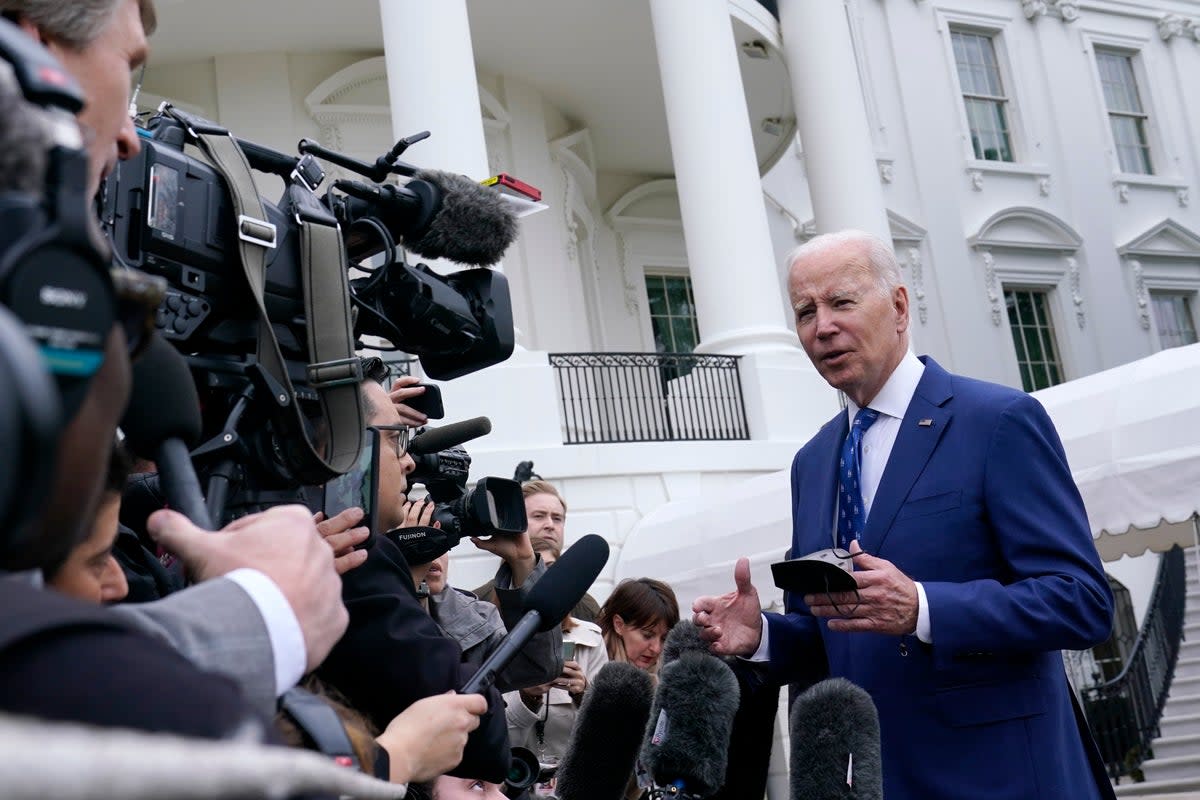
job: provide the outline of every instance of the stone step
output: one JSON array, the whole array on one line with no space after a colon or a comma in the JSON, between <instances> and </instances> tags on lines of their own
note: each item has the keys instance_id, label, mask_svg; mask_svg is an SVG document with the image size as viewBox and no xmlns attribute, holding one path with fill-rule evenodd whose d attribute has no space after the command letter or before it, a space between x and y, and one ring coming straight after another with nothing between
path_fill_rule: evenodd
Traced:
<instances>
[{"instance_id":1,"label":"stone step","mask_svg":"<svg viewBox=\"0 0 1200 800\"><path fill-rule=\"evenodd\" d=\"M1115 794L1119 797L1139 797L1156 798L1156 800L1200 800L1200 779L1193 780L1187 779L1178 781L1162 782L1149 782L1122 784L1115 787Z\"/></svg>"},{"instance_id":2,"label":"stone step","mask_svg":"<svg viewBox=\"0 0 1200 800\"><path fill-rule=\"evenodd\" d=\"M1190 694L1176 693L1176 687L1172 685L1168 698L1164 707L1163 720L1170 718L1200 716L1200 694Z\"/></svg>"},{"instance_id":3,"label":"stone step","mask_svg":"<svg viewBox=\"0 0 1200 800\"><path fill-rule=\"evenodd\" d=\"M1178 715L1169 718L1165 716L1160 723L1160 737L1180 737L1200 734L1200 713L1191 715Z\"/></svg>"},{"instance_id":4,"label":"stone step","mask_svg":"<svg viewBox=\"0 0 1200 800\"><path fill-rule=\"evenodd\" d=\"M1157 782L1191 780L1200 781L1200 752L1189 755L1166 758L1155 758L1142 764L1142 769L1148 782Z\"/></svg>"},{"instance_id":5,"label":"stone step","mask_svg":"<svg viewBox=\"0 0 1200 800\"><path fill-rule=\"evenodd\" d=\"M1175 678L1176 680L1196 677L1200 677L1200 656L1191 656L1182 648L1176 665Z\"/></svg>"},{"instance_id":6,"label":"stone step","mask_svg":"<svg viewBox=\"0 0 1200 800\"><path fill-rule=\"evenodd\" d=\"M1153 741L1152 748L1156 759L1182 757L1200 753L1200 733L1185 736L1161 737Z\"/></svg>"},{"instance_id":7,"label":"stone step","mask_svg":"<svg viewBox=\"0 0 1200 800\"><path fill-rule=\"evenodd\" d=\"M1176 674L1170 687L1169 696L1179 696L1200 695L1200 676L1182 677Z\"/></svg>"}]
</instances>

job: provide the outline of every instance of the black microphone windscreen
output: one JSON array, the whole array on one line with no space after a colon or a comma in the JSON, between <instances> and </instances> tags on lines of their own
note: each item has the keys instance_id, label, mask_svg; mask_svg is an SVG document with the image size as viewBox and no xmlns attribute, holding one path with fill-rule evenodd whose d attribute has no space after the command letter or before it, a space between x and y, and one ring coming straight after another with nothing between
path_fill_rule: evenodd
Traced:
<instances>
[{"instance_id":1,"label":"black microphone windscreen","mask_svg":"<svg viewBox=\"0 0 1200 800\"><path fill-rule=\"evenodd\" d=\"M517 236L516 216L511 206L502 199L498 191L481 185L464 176L437 170L419 170L415 177L436 186L443 194L440 208L428 227L418 236L405 238L405 245L414 252L427 258L445 258L463 264L487 266L497 263Z\"/></svg>"},{"instance_id":2,"label":"black microphone windscreen","mask_svg":"<svg viewBox=\"0 0 1200 800\"><path fill-rule=\"evenodd\" d=\"M689 651L662 669L649 724L639 759L658 786L667 786L676 781L682 782L685 793L699 797L710 797L720 790L724 783L731 734L740 699L738 682L731 669L715 656Z\"/></svg>"},{"instance_id":3,"label":"black microphone windscreen","mask_svg":"<svg viewBox=\"0 0 1200 800\"><path fill-rule=\"evenodd\" d=\"M628 663L610 662L602 667L585 694L562 761L556 774L556 796L562 800L622 800L633 771L639 745L650 715L653 693L652 680L648 673Z\"/></svg>"},{"instance_id":4,"label":"black microphone windscreen","mask_svg":"<svg viewBox=\"0 0 1200 800\"><path fill-rule=\"evenodd\" d=\"M492 428L489 417L482 416L429 429L414 437L408 446L408 452L413 455L420 455L437 453L489 434Z\"/></svg>"},{"instance_id":5,"label":"black microphone windscreen","mask_svg":"<svg viewBox=\"0 0 1200 800\"><path fill-rule=\"evenodd\" d=\"M877 710L868 692L847 680L835 677L813 685L797 698L792 708L790 724L791 752L791 800L880 800L883 796L880 733Z\"/></svg>"},{"instance_id":6,"label":"black microphone windscreen","mask_svg":"<svg viewBox=\"0 0 1200 800\"><path fill-rule=\"evenodd\" d=\"M198 442L203 428L197 391L186 360L165 340L155 333L140 359L133 364L133 377L130 401L120 424L130 447L138 455L152 457L158 446L167 439L180 439L190 447Z\"/></svg>"},{"instance_id":7,"label":"black microphone windscreen","mask_svg":"<svg viewBox=\"0 0 1200 800\"><path fill-rule=\"evenodd\" d=\"M525 611L537 610L540 616L540 631L544 632L558 626L587 592L607 562L609 551L608 543L599 535L589 534L572 544L545 573L529 591L525 604Z\"/></svg>"},{"instance_id":8,"label":"black microphone windscreen","mask_svg":"<svg viewBox=\"0 0 1200 800\"><path fill-rule=\"evenodd\" d=\"M706 654L710 653L709 644L700 637L700 629L690 620L680 620L671 630L664 641L661 659L664 666L676 660L686 652L698 652Z\"/></svg>"}]
</instances>

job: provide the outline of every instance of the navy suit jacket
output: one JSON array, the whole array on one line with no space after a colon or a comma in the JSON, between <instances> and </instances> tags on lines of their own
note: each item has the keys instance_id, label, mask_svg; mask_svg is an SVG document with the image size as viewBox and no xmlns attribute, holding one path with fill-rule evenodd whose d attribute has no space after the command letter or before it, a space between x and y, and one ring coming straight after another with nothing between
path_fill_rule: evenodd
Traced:
<instances>
[{"instance_id":1,"label":"navy suit jacket","mask_svg":"<svg viewBox=\"0 0 1200 800\"><path fill-rule=\"evenodd\" d=\"M859 542L865 551L890 561L925 588L934 643L926 646L914 636L834 632L810 614L801 597L789 597L785 615L767 614L771 672L780 683L805 670L824 648L830 674L847 678L870 692L879 710L887 800L1099 798L1086 750L1092 743L1079 733L1059 650L1089 648L1107 639L1111 628L1113 601L1061 443L1043 406L1023 392L950 374L926 356L926 368L903 420ZM792 553L800 555L833 546L837 461L848 426L842 411L796 454L792 469L793 519Z\"/></svg>"}]
</instances>

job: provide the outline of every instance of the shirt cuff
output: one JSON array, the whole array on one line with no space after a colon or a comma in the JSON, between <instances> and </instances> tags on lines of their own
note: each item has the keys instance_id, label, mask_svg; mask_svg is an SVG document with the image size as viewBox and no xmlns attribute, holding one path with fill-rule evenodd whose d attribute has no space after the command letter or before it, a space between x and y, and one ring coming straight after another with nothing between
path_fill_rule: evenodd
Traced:
<instances>
[{"instance_id":1,"label":"shirt cuff","mask_svg":"<svg viewBox=\"0 0 1200 800\"><path fill-rule=\"evenodd\" d=\"M922 583L916 582L915 584L918 596L918 618L915 633L919 640L927 644L932 644L932 634L929 610L927 598Z\"/></svg>"},{"instance_id":2,"label":"shirt cuff","mask_svg":"<svg viewBox=\"0 0 1200 800\"><path fill-rule=\"evenodd\" d=\"M307 662L307 652L300 624L282 592L274 582L262 572L249 568L239 568L223 576L239 585L249 596L259 611L267 630L273 654L275 673L276 696L280 696L298 683L304 673Z\"/></svg>"},{"instance_id":3,"label":"shirt cuff","mask_svg":"<svg viewBox=\"0 0 1200 800\"><path fill-rule=\"evenodd\" d=\"M753 654L743 660L751 662L765 662L769 661L769 627L765 615L760 614L761 620L761 637L759 646Z\"/></svg>"}]
</instances>

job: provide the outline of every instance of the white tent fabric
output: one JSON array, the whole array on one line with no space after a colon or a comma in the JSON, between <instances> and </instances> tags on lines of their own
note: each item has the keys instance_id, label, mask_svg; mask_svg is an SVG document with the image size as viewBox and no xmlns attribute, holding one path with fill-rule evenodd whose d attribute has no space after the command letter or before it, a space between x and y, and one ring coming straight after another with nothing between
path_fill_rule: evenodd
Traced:
<instances>
[{"instance_id":1,"label":"white tent fabric","mask_svg":"<svg viewBox=\"0 0 1200 800\"><path fill-rule=\"evenodd\" d=\"M1195 514L1200 513L1200 348L1199 344L1164 351L1146 358L1035 393L1054 420L1085 503L1098 550L1105 561L1194 543ZM694 597L731 590L733 564L742 554L751 557L754 582L762 594L764 605L779 601L781 593L774 589L768 565L781 558L790 541L791 515L787 469L743 482L721 496L669 503L642 519L621 548L615 572L616 579L646 575L667 579L676 589L685 615Z\"/></svg>"},{"instance_id":2,"label":"white tent fabric","mask_svg":"<svg viewBox=\"0 0 1200 800\"><path fill-rule=\"evenodd\" d=\"M1151 550L1161 552L1177 542L1184 546L1193 543L1192 517L1200 511L1200 344L1166 350L1140 360L1034 393L1047 409L1061 436L1101 554L1106 561Z\"/></svg>"}]
</instances>

